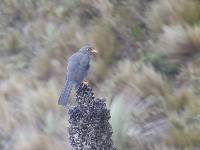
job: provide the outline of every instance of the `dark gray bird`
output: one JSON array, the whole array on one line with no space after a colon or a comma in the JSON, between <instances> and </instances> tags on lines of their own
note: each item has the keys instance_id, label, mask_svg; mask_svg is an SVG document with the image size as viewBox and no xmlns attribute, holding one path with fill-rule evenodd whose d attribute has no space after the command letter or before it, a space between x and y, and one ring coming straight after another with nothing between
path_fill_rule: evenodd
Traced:
<instances>
[{"instance_id":1,"label":"dark gray bird","mask_svg":"<svg viewBox=\"0 0 200 150\"><path fill-rule=\"evenodd\" d=\"M79 50L79 51L75 53L69 58L67 68L67 75L65 85L63 90L58 101L58 104L61 105L66 106L73 86L75 86L75 88L78 88L81 84L84 79L87 75L90 65L91 56L97 52L92 46L88 45L83 47Z\"/></svg>"}]
</instances>

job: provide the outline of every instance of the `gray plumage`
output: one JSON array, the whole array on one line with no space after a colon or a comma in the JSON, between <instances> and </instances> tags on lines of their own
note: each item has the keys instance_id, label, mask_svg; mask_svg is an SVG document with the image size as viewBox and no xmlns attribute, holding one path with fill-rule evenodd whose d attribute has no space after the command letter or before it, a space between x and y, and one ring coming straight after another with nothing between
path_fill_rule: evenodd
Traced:
<instances>
[{"instance_id":1,"label":"gray plumage","mask_svg":"<svg viewBox=\"0 0 200 150\"><path fill-rule=\"evenodd\" d=\"M58 104L61 105L65 106L67 105L70 94L73 87L78 88L81 84L84 79L87 75L88 71L90 67L90 63L93 47L89 46L83 46L79 51L75 53L69 58L67 68L67 75L65 85L63 90L58 101Z\"/></svg>"}]
</instances>

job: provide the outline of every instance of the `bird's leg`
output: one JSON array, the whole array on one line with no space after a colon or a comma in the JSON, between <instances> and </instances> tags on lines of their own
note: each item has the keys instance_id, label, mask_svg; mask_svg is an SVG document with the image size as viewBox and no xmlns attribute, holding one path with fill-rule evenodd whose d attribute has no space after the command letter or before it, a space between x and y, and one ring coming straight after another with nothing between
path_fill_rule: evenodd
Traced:
<instances>
[{"instance_id":1,"label":"bird's leg","mask_svg":"<svg viewBox=\"0 0 200 150\"><path fill-rule=\"evenodd\" d=\"M84 85L88 86L89 85L88 81L83 81L82 84L82 86L86 86Z\"/></svg>"},{"instance_id":2,"label":"bird's leg","mask_svg":"<svg viewBox=\"0 0 200 150\"><path fill-rule=\"evenodd\" d=\"M88 86L89 85L88 81L83 81L75 85L75 89L83 88L84 86Z\"/></svg>"}]
</instances>

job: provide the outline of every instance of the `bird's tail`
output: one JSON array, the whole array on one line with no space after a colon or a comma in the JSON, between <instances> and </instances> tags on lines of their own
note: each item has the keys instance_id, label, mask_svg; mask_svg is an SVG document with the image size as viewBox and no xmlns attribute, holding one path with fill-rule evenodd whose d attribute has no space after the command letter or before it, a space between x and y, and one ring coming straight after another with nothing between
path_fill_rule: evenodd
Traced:
<instances>
[{"instance_id":1,"label":"bird's tail","mask_svg":"<svg viewBox=\"0 0 200 150\"><path fill-rule=\"evenodd\" d=\"M65 86L59 98L58 103L60 105L66 106L71 92L73 85L72 83L67 81L65 84Z\"/></svg>"}]
</instances>

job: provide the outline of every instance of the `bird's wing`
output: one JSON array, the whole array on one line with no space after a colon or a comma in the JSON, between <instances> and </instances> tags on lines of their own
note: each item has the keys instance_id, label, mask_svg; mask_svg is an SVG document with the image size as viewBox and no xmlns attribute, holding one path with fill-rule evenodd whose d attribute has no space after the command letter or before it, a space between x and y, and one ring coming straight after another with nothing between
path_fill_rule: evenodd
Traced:
<instances>
[{"instance_id":1,"label":"bird's wing","mask_svg":"<svg viewBox=\"0 0 200 150\"><path fill-rule=\"evenodd\" d=\"M81 57L78 53L74 53L68 60L67 71L70 71L75 69L75 67L76 69L78 65L79 67L80 61L80 57Z\"/></svg>"},{"instance_id":2,"label":"bird's wing","mask_svg":"<svg viewBox=\"0 0 200 150\"><path fill-rule=\"evenodd\" d=\"M73 54L69 59L68 61L67 72L67 77L73 79L74 79L74 77L80 78L84 78L87 74L89 67L90 58L86 55L81 53L76 52L78 53ZM80 75L81 77L78 76Z\"/></svg>"},{"instance_id":3,"label":"bird's wing","mask_svg":"<svg viewBox=\"0 0 200 150\"><path fill-rule=\"evenodd\" d=\"M66 69L71 70L75 68L80 67L88 68L89 67L90 57L89 59L88 55L80 53L76 53L74 54L69 58L68 63L68 68Z\"/></svg>"},{"instance_id":4,"label":"bird's wing","mask_svg":"<svg viewBox=\"0 0 200 150\"><path fill-rule=\"evenodd\" d=\"M80 69L79 69L81 74L83 74L84 78L87 76L88 71L90 67L90 57L88 55L84 55L83 57L82 55L80 62L80 67L79 65Z\"/></svg>"}]
</instances>

